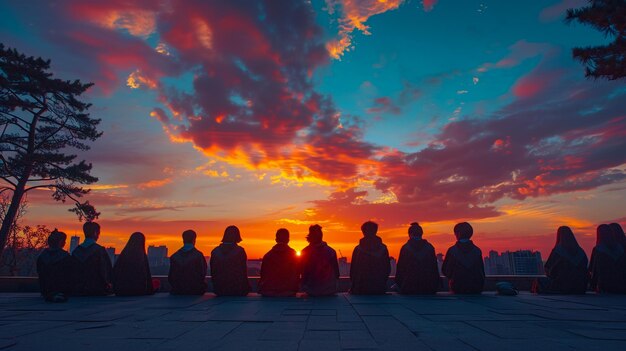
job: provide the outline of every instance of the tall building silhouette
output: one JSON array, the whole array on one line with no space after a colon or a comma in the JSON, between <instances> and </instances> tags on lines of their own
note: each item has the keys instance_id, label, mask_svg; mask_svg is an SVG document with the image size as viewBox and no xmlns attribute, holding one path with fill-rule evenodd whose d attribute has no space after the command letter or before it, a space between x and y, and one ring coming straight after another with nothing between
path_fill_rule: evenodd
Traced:
<instances>
[{"instance_id":1,"label":"tall building silhouette","mask_svg":"<svg viewBox=\"0 0 626 351\"><path fill-rule=\"evenodd\" d=\"M157 246L149 245L147 251L147 255L150 266L160 266L165 265L167 260L168 254L168 248L164 245Z\"/></svg>"},{"instance_id":2,"label":"tall building silhouette","mask_svg":"<svg viewBox=\"0 0 626 351\"><path fill-rule=\"evenodd\" d=\"M536 275L543 274L543 264L540 252L528 250L519 250L514 252L506 251L500 254L498 252L491 250L488 257L484 257L485 269L485 273L489 275Z\"/></svg>"},{"instance_id":3,"label":"tall building silhouette","mask_svg":"<svg viewBox=\"0 0 626 351\"><path fill-rule=\"evenodd\" d=\"M80 237L78 236L72 236L70 240L70 246L69 250L70 254L74 251L74 249L78 246L80 241Z\"/></svg>"},{"instance_id":4,"label":"tall building silhouette","mask_svg":"<svg viewBox=\"0 0 626 351\"><path fill-rule=\"evenodd\" d=\"M115 253L116 249L113 247L109 247L105 249L110 259L112 264L114 264L116 259L116 255Z\"/></svg>"}]
</instances>

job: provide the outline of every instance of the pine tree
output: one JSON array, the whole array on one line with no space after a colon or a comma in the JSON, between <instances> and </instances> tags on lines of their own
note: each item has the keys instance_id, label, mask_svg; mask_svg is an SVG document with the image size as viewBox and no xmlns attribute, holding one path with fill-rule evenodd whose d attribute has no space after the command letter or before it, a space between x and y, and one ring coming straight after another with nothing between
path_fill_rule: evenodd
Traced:
<instances>
[{"instance_id":1,"label":"pine tree","mask_svg":"<svg viewBox=\"0 0 626 351\"><path fill-rule=\"evenodd\" d=\"M599 46L573 49L573 57L582 62L585 66L586 76L591 77L595 79L600 78L611 80L621 79L626 77L626 0L590 0L588 6L583 7L576 9L568 9L566 17L566 22L570 23L575 20L580 23L589 25L600 31L608 38L614 38L614 41L604 46Z\"/></svg>"},{"instance_id":2,"label":"pine tree","mask_svg":"<svg viewBox=\"0 0 626 351\"><path fill-rule=\"evenodd\" d=\"M89 175L93 165L84 161L75 162L77 155L69 153L71 149L88 150L89 146L85 141L94 141L103 134L96 129L101 120L92 118L87 111L91 105L78 99L93 83L83 84L79 80L66 81L55 78L50 71L50 60L25 56L14 49L9 49L0 44L0 193L12 193L10 204L4 216L0 230L0 256L6 243L8 235L18 213L22 199L29 191L44 188L50 190L55 200L64 202L69 199L75 202L76 206L71 210L79 215L79 219L93 220L98 214L89 202L80 203L79 198L88 193L88 189L81 188L80 184L91 184L97 181L96 177Z\"/></svg>"}]
</instances>

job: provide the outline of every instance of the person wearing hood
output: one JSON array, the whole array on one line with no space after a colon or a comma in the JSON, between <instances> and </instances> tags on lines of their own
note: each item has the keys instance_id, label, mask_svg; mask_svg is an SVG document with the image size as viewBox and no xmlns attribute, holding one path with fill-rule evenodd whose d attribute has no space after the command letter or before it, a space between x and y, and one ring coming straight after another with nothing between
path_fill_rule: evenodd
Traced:
<instances>
[{"instance_id":1,"label":"person wearing hood","mask_svg":"<svg viewBox=\"0 0 626 351\"><path fill-rule=\"evenodd\" d=\"M601 293L626 293L626 285L624 278L626 275L626 255L623 246L618 242L610 226L605 223L597 227L597 241L591 255L589 266L589 271L591 275L591 289Z\"/></svg>"},{"instance_id":2,"label":"person wearing hood","mask_svg":"<svg viewBox=\"0 0 626 351\"><path fill-rule=\"evenodd\" d=\"M147 256L145 250L145 235L139 232L135 232L130 237L126 245L117 259L113 268L113 291L118 296L130 296L149 295L154 294L155 290L152 279Z\"/></svg>"},{"instance_id":3,"label":"person wearing hood","mask_svg":"<svg viewBox=\"0 0 626 351\"><path fill-rule=\"evenodd\" d=\"M112 266L110 258L104 247L96 243L100 235L100 227L98 223L94 222L86 222L83 226L83 230L85 237L85 241L73 250L72 255L76 262L76 274L74 292L75 294L85 296L102 296L111 294L112 290Z\"/></svg>"},{"instance_id":4,"label":"person wearing hood","mask_svg":"<svg viewBox=\"0 0 626 351\"><path fill-rule=\"evenodd\" d=\"M247 275L247 256L245 250L237 244L242 241L239 229L235 226L230 226L226 228L221 244L212 251L210 261L210 267L214 292L217 296L246 296L250 291L250 287Z\"/></svg>"},{"instance_id":5,"label":"person wearing hood","mask_svg":"<svg viewBox=\"0 0 626 351\"><path fill-rule=\"evenodd\" d=\"M309 245L302 250L301 259L301 290L311 296L330 296L337 294L337 286L339 275L339 270L336 252L323 241L322 227L316 224L309 227L309 233L307 237Z\"/></svg>"},{"instance_id":6,"label":"person wearing hood","mask_svg":"<svg viewBox=\"0 0 626 351\"><path fill-rule=\"evenodd\" d=\"M50 234L47 240L48 244L48 248L44 249L37 259L36 265L41 294L48 302L63 302L67 301L67 296L72 292L72 272L74 267L73 260L69 253L63 249L66 242L67 236L64 232L60 232L55 228Z\"/></svg>"},{"instance_id":7,"label":"person wearing hood","mask_svg":"<svg viewBox=\"0 0 626 351\"><path fill-rule=\"evenodd\" d=\"M388 250L386 245L384 245L381 238L377 236L378 224L369 220L360 227L364 237L363 237L353 251L350 269L351 286L350 293L357 295L370 295L385 294L387 290L387 283L391 268Z\"/></svg>"},{"instance_id":8,"label":"person wearing hood","mask_svg":"<svg viewBox=\"0 0 626 351\"><path fill-rule=\"evenodd\" d=\"M183 247L170 257L170 266L168 276L168 281L171 287L170 294L177 295L203 295L207 289L206 277L207 271L207 263L203 253L195 248L197 233L192 230L187 230L182 233Z\"/></svg>"},{"instance_id":9,"label":"person wearing hood","mask_svg":"<svg viewBox=\"0 0 626 351\"><path fill-rule=\"evenodd\" d=\"M288 245L290 234L287 229L281 228L276 233L276 245L268 252L263 256L258 287L258 293L264 296L277 297L294 296L298 291L299 286L298 257L295 250Z\"/></svg>"},{"instance_id":10,"label":"person wearing hood","mask_svg":"<svg viewBox=\"0 0 626 351\"><path fill-rule=\"evenodd\" d=\"M546 275L546 279L539 279L533 288L533 292L540 293L573 294L583 294L586 292L589 280L589 274L587 266L588 262L588 258L583 250L579 245L571 229L566 226L560 226L557 231L557 236L556 243L544 266Z\"/></svg>"},{"instance_id":11,"label":"person wearing hood","mask_svg":"<svg viewBox=\"0 0 626 351\"><path fill-rule=\"evenodd\" d=\"M470 239L473 234L473 229L469 223L465 222L456 224L454 228L454 233L457 240L456 244L449 248L445 256L442 268L442 272L449 280L449 286L451 291L456 294L480 294L483 289L485 278L484 265L481 251Z\"/></svg>"},{"instance_id":12,"label":"person wearing hood","mask_svg":"<svg viewBox=\"0 0 626 351\"><path fill-rule=\"evenodd\" d=\"M625 251L626 251L626 234L625 234L623 229L619 223L610 223L609 226L615 241L622 246Z\"/></svg>"},{"instance_id":13,"label":"person wearing hood","mask_svg":"<svg viewBox=\"0 0 626 351\"><path fill-rule=\"evenodd\" d=\"M408 242L402 246L398 260L395 281L399 291L402 294L436 294L440 283L440 279L434 247L427 240L422 239L423 233L423 229L418 223L414 222L410 226L408 230L409 238Z\"/></svg>"}]
</instances>

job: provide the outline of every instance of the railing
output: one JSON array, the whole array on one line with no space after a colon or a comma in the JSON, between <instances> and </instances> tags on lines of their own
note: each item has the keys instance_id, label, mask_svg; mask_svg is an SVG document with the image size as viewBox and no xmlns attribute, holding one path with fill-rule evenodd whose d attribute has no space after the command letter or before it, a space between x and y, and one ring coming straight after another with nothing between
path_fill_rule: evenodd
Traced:
<instances>
[{"instance_id":1,"label":"railing","mask_svg":"<svg viewBox=\"0 0 626 351\"><path fill-rule=\"evenodd\" d=\"M39 292L38 277L0 277L0 292ZM530 275L526 276L516 275L518 276L487 276L485 280L484 291L494 291L496 282L507 281L512 283L521 291L529 291L533 281L538 278L544 276L534 276ZM350 277L340 277L339 282L339 292L347 292L350 287ZM160 291L165 292L170 291L170 286L166 276L153 276L153 278L159 279L161 283L161 287ZM257 291L257 284L260 277L248 277L253 291ZM447 278L441 277L440 291L447 291L448 287ZM210 277L207 277L208 290L210 293L213 289ZM388 283L389 288L393 285L395 277L390 276Z\"/></svg>"}]
</instances>

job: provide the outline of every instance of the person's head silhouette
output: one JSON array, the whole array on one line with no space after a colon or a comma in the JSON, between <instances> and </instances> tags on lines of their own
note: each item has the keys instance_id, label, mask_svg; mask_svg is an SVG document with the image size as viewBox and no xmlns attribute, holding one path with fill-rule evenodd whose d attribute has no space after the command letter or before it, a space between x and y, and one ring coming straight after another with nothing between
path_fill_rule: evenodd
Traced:
<instances>
[{"instance_id":1,"label":"person's head silhouette","mask_svg":"<svg viewBox=\"0 0 626 351\"><path fill-rule=\"evenodd\" d=\"M290 240L290 234L288 230L284 228L281 228L277 230L275 239L277 243L281 243L288 244Z\"/></svg>"},{"instance_id":2,"label":"person's head silhouette","mask_svg":"<svg viewBox=\"0 0 626 351\"><path fill-rule=\"evenodd\" d=\"M626 244L626 238L623 229L619 223L613 222L615 223L610 223L609 226L615 239L618 243Z\"/></svg>"},{"instance_id":3,"label":"person's head silhouette","mask_svg":"<svg viewBox=\"0 0 626 351\"><path fill-rule=\"evenodd\" d=\"M378 228L378 224L372 221L366 221L368 222L363 223L361 227L361 230L364 236L367 237L375 236L377 234Z\"/></svg>"},{"instance_id":4,"label":"person's head silhouette","mask_svg":"<svg viewBox=\"0 0 626 351\"><path fill-rule=\"evenodd\" d=\"M67 235L63 232L59 231L55 228L50 234L47 240L48 246L51 248L55 248L59 249L64 247L66 242Z\"/></svg>"},{"instance_id":5,"label":"person's head silhouette","mask_svg":"<svg viewBox=\"0 0 626 351\"><path fill-rule=\"evenodd\" d=\"M140 232L134 232L129 238L127 243L122 252L131 255L137 255L142 256L145 252L145 235Z\"/></svg>"},{"instance_id":6,"label":"person's head silhouette","mask_svg":"<svg viewBox=\"0 0 626 351\"><path fill-rule=\"evenodd\" d=\"M416 222L412 222L408 230L409 237L413 239L422 239L423 234L423 230L421 226Z\"/></svg>"},{"instance_id":7,"label":"person's head silhouette","mask_svg":"<svg viewBox=\"0 0 626 351\"><path fill-rule=\"evenodd\" d=\"M239 229L236 226L232 225L226 228L222 239L222 243L238 243L242 241Z\"/></svg>"},{"instance_id":8,"label":"person's head silhouette","mask_svg":"<svg viewBox=\"0 0 626 351\"><path fill-rule=\"evenodd\" d=\"M454 232L456 239L460 241L463 240L463 241L468 240L472 237L473 233L473 229L471 225L470 224L466 222L462 222L455 225L454 230Z\"/></svg>"},{"instance_id":9,"label":"person's head silhouette","mask_svg":"<svg viewBox=\"0 0 626 351\"><path fill-rule=\"evenodd\" d=\"M605 224L602 224L597 227L597 238L596 245L604 245L608 247L612 247L618 244L617 243L614 239L616 239L615 238L611 229L609 225Z\"/></svg>"},{"instance_id":10,"label":"person's head silhouette","mask_svg":"<svg viewBox=\"0 0 626 351\"><path fill-rule=\"evenodd\" d=\"M183 243L186 244L190 244L195 245L197 235L195 231L190 229L183 232L182 235Z\"/></svg>"},{"instance_id":11,"label":"person's head silhouette","mask_svg":"<svg viewBox=\"0 0 626 351\"><path fill-rule=\"evenodd\" d=\"M85 238L94 239L92 240L97 241L99 237L100 233L100 225L95 222L91 222L87 221L89 222L85 222L83 226L83 230Z\"/></svg>"},{"instance_id":12,"label":"person's head silhouette","mask_svg":"<svg viewBox=\"0 0 626 351\"><path fill-rule=\"evenodd\" d=\"M309 232L306 238L309 243L314 244L321 243L323 237L322 228L320 225L316 224L309 227Z\"/></svg>"}]
</instances>

